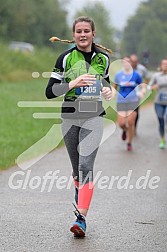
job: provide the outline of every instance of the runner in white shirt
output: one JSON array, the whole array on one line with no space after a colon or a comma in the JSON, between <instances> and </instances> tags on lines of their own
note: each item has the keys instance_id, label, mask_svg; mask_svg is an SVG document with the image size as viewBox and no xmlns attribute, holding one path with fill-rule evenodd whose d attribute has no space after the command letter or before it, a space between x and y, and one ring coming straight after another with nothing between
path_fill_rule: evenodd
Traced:
<instances>
[{"instance_id":1,"label":"runner in white shirt","mask_svg":"<svg viewBox=\"0 0 167 252\"><path fill-rule=\"evenodd\" d=\"M166 147L165 136L165 121L167 125L167 59L163 59L161 62L161 68L160 66L161 72L157 73L154 74L151 79L148 85L148 88L152 90L157 90L157 93L155 97L155 110L159 123L159 131L161 139L159 146L159 148L163 149Z\"/></svg>"}]
</instances>

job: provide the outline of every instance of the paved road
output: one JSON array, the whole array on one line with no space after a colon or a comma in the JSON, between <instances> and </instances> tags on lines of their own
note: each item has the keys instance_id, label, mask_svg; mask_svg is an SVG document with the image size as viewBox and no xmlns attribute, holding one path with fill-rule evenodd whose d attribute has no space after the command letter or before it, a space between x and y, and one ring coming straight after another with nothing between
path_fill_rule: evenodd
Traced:
<instances>
[{"instance_id":1,"label":"paved road","mask_svg":"<svg viewBox=\"0 0 167 252\"><path fill-rule=\"evenodd\" d=\"M31 174L16 167L0 173L0 251L4 252L62 252L73 252L82 251L86 252L105 251L110 252L114 251L129 252L167 252L167 150L160 150L157 148L159 141L156 118L152 106L141 111L141 115L139 123L138 134L134 141L134 150L131 154L126 151L125 145L120 138L121 131L118 127L113 135L101 146L96 160L95 169L95 176L100 175L95 186L95 191L90 210L87 219L87 235L85 239L74 239L72 234L69 232L69 228L74 219L72 202L73 200L73 187L68 183L60 184L60 177L65 176L70 177L71 171L69 160L65 149L63 148L54 151L41 160L31 168ZM47 191L51 185L47 183L45 189L42 178L47 172L51 172L60 171L57 175L59 180L55 181L53 187L50 192ZM13 185L18 186L19 180L24 182L20 189L11 190L8 185L9 178L17 171L24 173L16 176L13 181ZM30 176L26 186L25 176ZM66 185L65 189L57 189L62 185ZM148 182L145 179L140 176L147 176ZM43 185L44 192L40 192ZM145 185L145 189L138 188ZM35 190L30 188L38 186ZM35 181L34 176L38 176ZM112 185L113 177L115 181ZM149 188L153 185L154 189ZM130 180L128 184L128 177Z\"/></svg>"}]
</instances>

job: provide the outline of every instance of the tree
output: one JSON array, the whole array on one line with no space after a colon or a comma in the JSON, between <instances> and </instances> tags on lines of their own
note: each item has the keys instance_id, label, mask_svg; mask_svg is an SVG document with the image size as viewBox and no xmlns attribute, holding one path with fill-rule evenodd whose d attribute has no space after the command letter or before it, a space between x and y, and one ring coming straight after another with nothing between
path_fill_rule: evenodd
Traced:
<instances>
[{"instance_id":1,"label":"tree","mask_svg":"<svg viewBox=\"0 0 167 252\"><path fill-rule=\"evenodd\" d=\"M142 40L140 40L137 53L140 54L143 50L143 48L149 51L150 53L149 60L153 66L157 66L162 58L167 56L167 52L166 48L167 34L164 33L164 30L161 24L161 22L157 19L154 20L149 20L144 27L141 32L141 34Z\"/></svg>"},{"instance_id":2,"label":"tree","mask_svg":"<svg viewBox=\"0 0 167 252\"><path fill-rule=\"evenodd\" d=\"M47 45L49 37L54 35L62 37L67 37L69 33L69 29L66 20L67 13L61 6L58 0L35 0L37 1L32 0L26 1L28 0L6 0L3 2L0 0L2 3L0 6L0 27L1 39L4 41L15 40L26 41L38 45Z\"/></svg>"},{"instance_id":3,"label":"tree","mask_svg":"<svg viewBox=\"0 0 167 252\"><path fill-rule=\"evenodd\" d=\"M124 49L124 53L129 54L133 53L137 53L139 56L142 55L143 50L147 49L150 53L150 66L156 66L162 58L166 57L166 53L165 46L167 39L167 17L166 13L167 5L167 0L149 0L141 4L138 9L135 15L129 18L127 25L124 30L124 33L122 43Z\"/></svg>"}]
</instances>

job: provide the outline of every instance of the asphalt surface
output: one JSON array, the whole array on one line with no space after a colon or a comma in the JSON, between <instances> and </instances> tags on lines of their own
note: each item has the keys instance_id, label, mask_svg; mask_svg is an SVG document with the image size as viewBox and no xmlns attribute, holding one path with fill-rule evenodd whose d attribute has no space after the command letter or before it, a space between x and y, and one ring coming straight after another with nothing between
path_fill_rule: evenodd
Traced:
<instances>
[{"instance_id":1,"label":"asphalt surface","mask_svg":"<svg viewBox=\"0 0 167 252\"><path fill-rule=\"evenodd\" d=\"M69 229L74 220L73 207L72 205L74 192L73 186L68 183L60 184L60 177L63 176L70 178L71 172L71 165L65 148L58 149L50 153L35 164L28 170L23 171L18 167L14 167L6 171L0 172L0 252L7 252L75 252L79 251L89 252L102 251L141 252L167 252L167 149L161 150L158 148L159 140L157 120L152 106L140 110L140 118L138 126L138 135L134 140L133 145L134 149L131 153L126 151L126 145L121 139L121 130L117 127L115 132L102 144L99 150L95 165L94 176L100 175L95 184L95 189L90 209L87 218L87 231L85 239L75 239ZM45 187L42 178L48 172L58 171L57 175L59 179L54 184L52 189L48 181ZM16 187L20 181L20 189L12 189L8 185L11 178L11 184ZM22 172L14 177L13 182L11 176L15 174L14 172ZM121 177L126 176L130 177L129 184L127 177ZM59 189L63 184L65 188ZM147 175L147 180L142 177ZM24 179L26 175L28 180ZM34 176L38 176L35 180Z\"/></svg>"}]
</instances>

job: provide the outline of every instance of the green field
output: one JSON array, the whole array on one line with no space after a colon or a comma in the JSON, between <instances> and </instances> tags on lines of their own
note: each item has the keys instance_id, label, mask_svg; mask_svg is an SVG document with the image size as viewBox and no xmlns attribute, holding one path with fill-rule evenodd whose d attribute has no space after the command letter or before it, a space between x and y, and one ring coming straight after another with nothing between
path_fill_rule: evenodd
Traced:
<instances>
[{"instance_id":1,"label":"green field","mask_svg":"<svg viewBox=\"0 0 167 252\"><path fill-rule=\"evenodd\" d=\"M39 120L33 118L33 112L49 112L55 110L52 108L22 108L17 106L18 101L46 101L45 92L45 88L48 80L43 78L41 73L51 71L55 63L55 61L59 52L51 50L47 48L41 48L43 49L35 48L35 53L25 53L18 51L13 51L9 49L8 45L0 44L1 55L0 60L0 87L1 91L0 94L1 116L0 139L0 169L5 169L15 164L15 158L46 134L50 127L54 124L53 119L47 119ZM39 72L40 78L36 79L32 78L32 72Z\"/></svg>"},{"instance_id":2,"label":"green field","mask_svg":"<svg viewBox=\"0 0 167 252\"><path fill-rule=\"evenodd\" d=\"M29 108L18 107L17 104L20 101L46 101L44 92L47 81L41 80L31 80L33 81L15 82L12 83L6 82L0 84L1 88L0 98L1 112L0 142L0 169L4 169L15 164L15 160L19 154L20 154L28 148L46 134L53 124L57 122L55 119L33 119L33 112L56 112L55 108Z\"/></svg>"}]
</instances>

